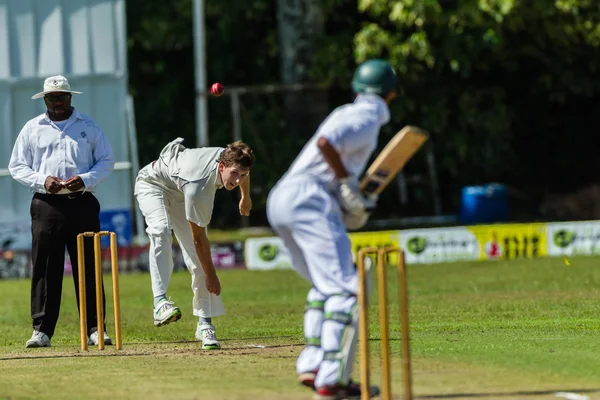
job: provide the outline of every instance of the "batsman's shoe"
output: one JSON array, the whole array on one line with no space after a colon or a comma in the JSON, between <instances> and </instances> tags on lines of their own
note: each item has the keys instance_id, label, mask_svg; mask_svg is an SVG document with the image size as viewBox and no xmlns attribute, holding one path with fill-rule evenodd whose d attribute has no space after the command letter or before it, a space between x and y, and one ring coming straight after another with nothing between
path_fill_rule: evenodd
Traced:
<instances>
[{"instance_id":1,"label":"batsman's shoe","mask_svg":"<svg viewBox=\"0 0 600 400\"><path fill-rule=\"evenodd\" d=\"M214 350L215 349L220 349L221 347L215 333L215 328L212 324L202 323L198 323L197 328L195 334L196 339L202 341L203 344L202 349Z\"/></svg>"},{"instance_id":2,"label":"batsman's shoe","mask_svg":"<svg viewBox=\"0 0 600 400\"><path fill-rule=\"evenodd\" d=\"M314 400L361 400L361 388L359 383L351 382L346 386L327 386L316 389L316 391L313 397ZM369 398L373 398L379 396L380 392L379 388L375 386L371 386L369 389Z\"/></svg>"},{"instance_id":3,"label":"batsman's shoe","mask_svg":"<svg viewBox=\"0 0 600 400\"><path fill-rule=\"evenodd\" d=\"M314 390L314 383L317 371L312 371L308 372L300 373L298 375L298 382L304 386Z\"/></svg>"},{"instance_id":4,"label":"batsman's shoe","mask_svg":"<svg viewBox=\"0 0 600 400\"><path fill-rule=\"evenodd\" d=\"M92 333L89 337L88 341L88 345L92 345L96 346L98 345L98 341L99 335L97 331ZM106 332L104 332L104 344L107 345L112 345L112 339L108 336Z\"/></svg>"},{"instance_id":5,"label":"batsman's shoe","mask_svg":"<svg viewBox=\"0 0 600 400\"><path fill-rule=\"evenodd\" d=\"M182 314L180 308L176 307L174 302L166 299L158 303L158 304L154 309L154 325L159 327L170 323L175 322L181 318Z\"/></svg>"},{"instance_id":6,"label":"batsman's shoe","mask_svg":"<svg viewBox=\"0 0 600 400\"><path fill-rule=\"evenodd\" d=\"M38 331L34 330L32 336L26 343L26 348L34 348L47 347L51 347L50 339L45 333Z\"/></svg>"}]
</instances>

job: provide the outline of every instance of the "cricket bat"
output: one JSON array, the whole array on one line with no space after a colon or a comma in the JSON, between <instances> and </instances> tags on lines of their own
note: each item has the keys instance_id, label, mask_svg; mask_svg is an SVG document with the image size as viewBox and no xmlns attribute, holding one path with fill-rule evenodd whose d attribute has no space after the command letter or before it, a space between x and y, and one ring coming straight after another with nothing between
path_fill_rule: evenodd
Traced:
<instances>
[{"instance_id":1,"label":"cricket bat","mask_svg":"<svg viewBox=\"0 0 600 400\"><path fill-rule=\"evenodd\" d=\"M413 126L406 126L394 136L377 157L370 166L360 182L360 188L363 194L367 195L374 194L380 194L388 185L391 181L413 156L428 138L428 133L420 128Z\"/></svg>"}]
</instances>

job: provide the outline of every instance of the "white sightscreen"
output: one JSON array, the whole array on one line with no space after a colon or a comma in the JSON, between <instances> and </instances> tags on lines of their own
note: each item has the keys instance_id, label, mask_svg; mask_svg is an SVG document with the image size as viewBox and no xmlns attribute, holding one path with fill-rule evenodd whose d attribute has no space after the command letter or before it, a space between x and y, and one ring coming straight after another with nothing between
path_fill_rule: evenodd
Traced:
<instances>
[{"instance_id":1,"label":"white sightscreen","mask_svg":"<svg viewBox=\"0 0 600 400\"><path fill-rule=\"evenodd\" d=\"M73 105L82 113L88 115L97 121L104 131L113 148L116 160L123 168L116 170L96 188L96 194L100 201L103 211L118 210L133 210L131 170L126 167L130 159L126 109L127 87L126 33L125 26L125 0L0 0L0 234L2 230L1 225L15 222L29 224L29 210L31 195L28 189L14 181L6 171L15 139L25 122L45 110L43 99L32 100L31 96L41 90L44 79L49 76L59 74L66 75L74 89L85 93L73 96Z\"/></svg>"}]
</instances>

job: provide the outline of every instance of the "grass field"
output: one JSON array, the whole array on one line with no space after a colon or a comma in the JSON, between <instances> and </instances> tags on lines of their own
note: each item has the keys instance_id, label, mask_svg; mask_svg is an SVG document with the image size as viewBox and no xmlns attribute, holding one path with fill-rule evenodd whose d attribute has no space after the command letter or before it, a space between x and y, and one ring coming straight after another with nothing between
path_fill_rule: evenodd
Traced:
<instances>
[{"instance_id":1,"label":"grass field","mask_svg":"<svg viewBox=\"0 0 600 400\"><path fill-rule=\"evenodd\" d=\"M242 270L219 271L228 315L214 320L223 346L222 351L203 351L193 337L196 320L192 317L190 281L188 272L174 273L169 294L181 307L185 316L178 322L158 329L153 326L149 274L121 275L121 295L124 349L118 353L112 346L101 352L91 346L89 353L79 352L78 321L71 278L65 281L62 314L50 349L25 349L24 344L31 334L29 314L29 281L0 281L0 399L310 399L311 394L295 382L295 360L303 346L302 321L304 301L308 285L291 271L254 272ZM598 257L572 258L572 267L566 266L560 258L503 262L459 263L408 267L414 391L415 398L551 399L558 392L573 392L600 399L600 270ZM401 346L395 282L390 279L391 342L395 398L401 399ZM370 343L374 357L371 365L374 382L379 382L379 337L376 311L373 307ZM113 334L112 311L109 303L107 321L109 334ZM110 284L107 276L107 297Z\"/></svg>"}]
</instances>

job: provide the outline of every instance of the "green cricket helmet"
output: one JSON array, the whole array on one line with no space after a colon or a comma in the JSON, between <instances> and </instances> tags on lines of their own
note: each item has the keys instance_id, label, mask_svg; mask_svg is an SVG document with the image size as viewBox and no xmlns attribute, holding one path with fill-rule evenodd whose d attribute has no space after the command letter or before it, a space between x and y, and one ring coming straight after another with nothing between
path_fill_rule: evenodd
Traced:
<instances>
[{"instance_id":1,"label":"green cricket helmet","mask_svg":"<svg viewBox=\"0 0 600 400\"><path fill-rule=\"evenodd\" d=\"M380 59L369 59L359 65L354 74L352 82L352 88L354 93L371 93L384 97L392 91L397 90L398 79L391 65L386 60Z\"/></svg>"}]
</instances>

